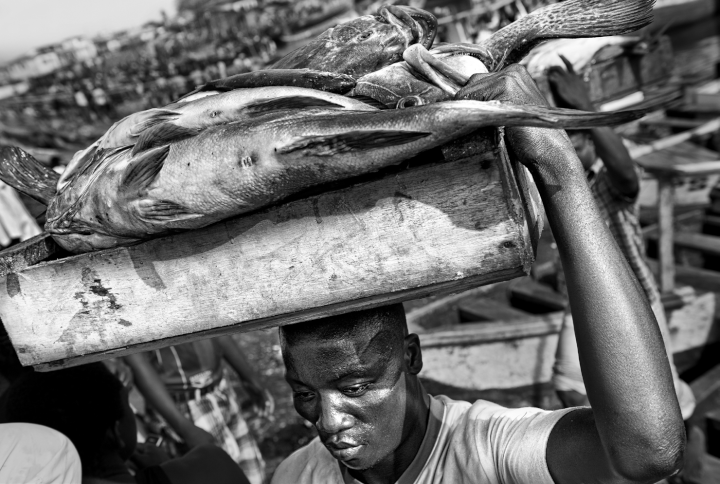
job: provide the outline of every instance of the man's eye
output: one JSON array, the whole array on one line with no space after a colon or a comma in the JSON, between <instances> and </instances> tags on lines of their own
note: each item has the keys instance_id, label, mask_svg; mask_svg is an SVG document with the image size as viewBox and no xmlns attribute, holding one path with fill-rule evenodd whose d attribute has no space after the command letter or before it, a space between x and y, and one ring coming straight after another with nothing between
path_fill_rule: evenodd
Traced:
<instances>
[{"instance_id":1,"label":"man's eye","mask_svg":"<svg viewBox=\"0 0 720 484\"><path fill-rule=\"evenodd\" d=\"M308 401L314 398L314 393L305 391L301 391L297 392L293 392L293 397L302 401Z\"/></svg>"},{"instance_id":2,"label":"man's eye","mask_svg":"<svg viewBox=\"0 0 720 484\"><path fill-rule=\"evenodd\" d=\"M346 387L341 391L345 394L349 396L359 396L365 393L365 392L370 384L358 384L360 385L355 385L348 387Z\"/></svg>"}]
</instances>

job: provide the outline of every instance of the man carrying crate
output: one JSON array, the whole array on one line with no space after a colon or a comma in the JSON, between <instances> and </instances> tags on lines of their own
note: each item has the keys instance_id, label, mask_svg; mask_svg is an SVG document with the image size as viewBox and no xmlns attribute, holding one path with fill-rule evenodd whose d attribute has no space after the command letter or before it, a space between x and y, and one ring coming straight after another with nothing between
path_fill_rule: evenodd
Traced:
<instances>
[{"instance_id":1,"label":"man carrying crate","mask_svg":"<svg viewBox=\"0 0 720 484\"><path fill-rule=\"evenodd\" d=\"M565 132L527 128L506 129L509 150L531 170L541 194L565 269L585 383L592 408L574 408L551 412L533 408L509 409L481 400L472 404L426 394L417 376L423 367L419 336L408 333L401 304L282 327L280 333L284 360L297 412L316 426L320 436L285 460L276 472L272 483L481 483L574 484L582 482L605 483L653 483L677 471L683 458L685 434L661 333L642 289L599 214L585 180L585 173ZM500 73L472 79L457 97L530 104L546 103L524 68L513 66Z\"/></svg>"}]
</instances>

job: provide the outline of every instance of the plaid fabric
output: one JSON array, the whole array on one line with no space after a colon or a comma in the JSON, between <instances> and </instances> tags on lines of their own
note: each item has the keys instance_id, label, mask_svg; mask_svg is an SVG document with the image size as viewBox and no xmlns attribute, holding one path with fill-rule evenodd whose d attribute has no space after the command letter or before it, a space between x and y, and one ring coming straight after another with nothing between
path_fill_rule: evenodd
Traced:
<instances>
[{"instance_id":1,"label":"plaid fabric","mask_svg":"<svg viewBox=\"0 0 720 484\"><path fill-rule=\"evenodd\" d=\"M637 197L631 198L625 197L614 189L604 166L595 164L589 179L590 188L602 216L640 283L645 291L651 305L660 300L660 294L655 278L645 260L645 248L639 221L639 205ZM638 175L638 180L642 179L642 171L636 164L635 169Z\"/></svg>"},{"instance_id":2,"label":"plaid fabric","mask_svg":"<svg viewBox=\"0 0 720 484\"><path fill-rule=\"evenodd\" d=\"M247 424L243 418L237 400L237 395L225 378L222 378L215 389L193 400L183 403L177 404L180 411L197 426L213 435L220 446L228 453L244 472L251 484L262 484L265 477L265 464L258 447L250 432ZM149 425L161 433L178 442L183 441L172 429L157 412L148 409Z\"/></svg>"}]
</instances>

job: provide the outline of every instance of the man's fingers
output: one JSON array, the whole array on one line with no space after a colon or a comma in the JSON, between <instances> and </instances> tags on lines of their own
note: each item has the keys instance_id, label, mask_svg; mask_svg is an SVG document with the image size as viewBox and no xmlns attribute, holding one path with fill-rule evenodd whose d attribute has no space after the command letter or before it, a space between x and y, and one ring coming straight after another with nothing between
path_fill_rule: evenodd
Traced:
<instances>
[{"instance_id":1,"label":"man's fingers","mask_svg":"<svg viewBox=\"0 0 720 484\"><path fill-rule=\"evenodd\" d=\"M566 57L561 54L559 54L560 59L562 60L566 67L567 71L573 74L575 73L573 65Z\"/></svg>"}]
</instances>

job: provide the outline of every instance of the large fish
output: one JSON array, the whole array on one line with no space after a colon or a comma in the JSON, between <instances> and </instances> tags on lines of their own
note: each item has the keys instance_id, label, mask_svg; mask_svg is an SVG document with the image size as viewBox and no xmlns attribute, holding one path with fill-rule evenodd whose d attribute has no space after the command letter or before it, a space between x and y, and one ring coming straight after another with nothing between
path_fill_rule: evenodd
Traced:
<instances>
[{"instance_id":1,"label":"large fish","mask_svg":"<svg viewBox=\"0 0 720 484\"><path fill-rule=\"evenodd\" d=\"M655 0L568 0L538 9L503 28L479 44L447 44L437 46L429 52L453 69L444 70L438 64L427 66L427 57L414 55L422 51L420 44L404 50L404 62L393 64L359 78L352 94L370 97L392 107L400 100L408 96L420 96L428 102L452 98L452 91L462 86L473 73L498 71L510 63L518 60L531 47L544 40L552 38L574 38L619 35L634 31L647 25L652 21L652 10ZM452 70L464 72L464 76L453 78ZM483 62L475 67L469 56ZM451 56L461 56L457 60ZM475 72L467 71L474 68Z\"/></svg>"},{"instance_id":2,"label":"large fish","mask_svg":"<svg viewBox=\"0 0 720 484\"><path fill-rule=\"evenodd\" d=\"M133 154L154 146L194 136L207 127L248 119L279 110L318 108L350 109L358 111L377 109L357 100L321 91L295 87L278 86L245 89L241 88L198 98L188 102L172 104L163 108L154 108L132 114L115 123L102 137L86 149L78 152L69 163L59 181L58 189L62 190L76 174L84 170L109 150L132 145Z\"/></svg>"},{"instance_id":3,"label":"large fish","mask_svg":"<svg viewBox=\"0 0 720 484\"><path fill-rule=\"evenodd\" d=\"M486 126L532 126L552 128L581 128L625 122L638 117L643 113L589 113L539 106L519 106L497 102L452 101L398 110L363 111L326 109L276 111L254 119L209 127L193 137L154 147L135 154L131 146L110 150L75 177L58 194L53 191L53 176L19 148L0 148L0 179L49 205L45 228L61 246L72 252L84 252L126 244L175 231L199 228L226 218L261 208L307 188L379 170Z\"/></svg>"},{"instance_id":4,"label":"large fish","mask_svg":"<svg viewBox=\"0 0 720 484\"><path fill-rule=\"evenodd\" d=\"M304 68L350 75L356 78L402 60L403 51L410 45L418 43L428 48L432 45L437 31L437 20L431 13L410 6L382 6L377 15L368 15L357 18L327 30L307 44L286 55L268 69L293 69Z\"/></svg>"}]
</instances>

